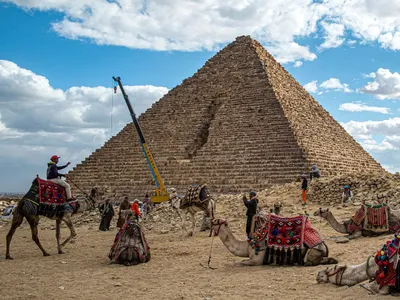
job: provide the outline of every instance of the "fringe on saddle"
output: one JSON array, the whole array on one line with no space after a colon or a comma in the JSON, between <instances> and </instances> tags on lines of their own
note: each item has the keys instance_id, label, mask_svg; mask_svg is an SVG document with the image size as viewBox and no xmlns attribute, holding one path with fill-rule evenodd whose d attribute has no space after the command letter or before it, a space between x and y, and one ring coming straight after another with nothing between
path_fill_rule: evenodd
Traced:
<instances>
[{"instance_id":1,"label":"fringe on saddle","mask_svg":"<svg viewBox=\"0 0 400 300\"><path fill-rule=\"evenodd\" d=\"M364 229L376 233L388 232L390 231L388 218L389 214L389 207L385 204L373 205L363 204L359 209L353 217L347 222L345 224L349 233L352 233Z\"/></svg>"},{"instance_id":2,"label":"fringe on saddle","mask_svg":"<svg viewBox=\"0 0 400 300\"><path fill-rule=\"evenodd\" d=\"M197 206L203 209L203 210L207 210L208 204L210 199L212 199L212 196L208 189L206 184L202 184L204 185L193 185L189 186L183 199L182 199L180 203L180 207L181 209L186 208L190 206Z\"/></svg>"}]
</instances>

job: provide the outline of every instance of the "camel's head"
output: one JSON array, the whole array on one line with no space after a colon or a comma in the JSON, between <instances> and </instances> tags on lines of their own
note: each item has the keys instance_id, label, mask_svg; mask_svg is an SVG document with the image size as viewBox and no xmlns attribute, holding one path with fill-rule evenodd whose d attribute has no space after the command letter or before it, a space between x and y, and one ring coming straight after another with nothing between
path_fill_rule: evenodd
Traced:
<instances>
[{"instance_id":1,"label":"camel's head","mask_svg":"<svg viewBox=\"0 0 400 300\"><path fill-rule=\"evenodd\" d=\"M324 270L318 272L316 279L317 283L329 283L329 277L336 276L343 276L343 272L345 271L346 267L345 265L339 266L340 265L336 265L333 267L328 267Z\"/></svg>"},{"instance_id":2,"label":"camel's head","mask_svg":"<svg viewBox=\"0 0 400 300\"><path fill-rule=\"evenodd\" d=\"M320 209L314 212L314 216L318 216L323 218L327 218L329 212L329 208L325 209L319 208Z\"/></svg>"},{"instance_id":3,"label":"camel's head","mask_svg":"<svg viewBox=\"0 0 400 300\"><path fill-rule=\"evenodd\" d=\"M214 232L215 236L218 236L219 232L220 232L221 228L229 226L228 225L228 221L225 219L212 219L211 224L211 230Z\"/></svg>"},{"instance_id":4,"label":"camel's head","mask_svg":"<svg viewBox=\"0 0 400 300\"><path fill-rule=\"evenodd\" d=\"M77 213L81 213L85 211L91 210L95 208L95 204L92 198L88 197L79 197L74 201L69 202L69 203L72 207L74 210L73 214Z\"/></svg>"},{"instance_id":5,"label":"camel's head","mask_svg":"<svg viewBox=\"0 0 400 300\"><path fill-rule=\"evenodd\" d=\"M278 203L274 203L273 209L275 214L278 215L280 215L280 212L283 206L284 205L280 202L276 202Z\"/></svg>"},{"instance_id":6,"label":"camel's head","mask_svg":"<svg viewBox=\"0 0 400 300\"><path fill-rule=\"evenodd\" d=\"M324 270L318 272L317 275L316 279L317 283L327 283L329 282L328 275L329 272L332 271L333 268L331 267L332 268L327 268Z\"/></svg>"}]
</instances>

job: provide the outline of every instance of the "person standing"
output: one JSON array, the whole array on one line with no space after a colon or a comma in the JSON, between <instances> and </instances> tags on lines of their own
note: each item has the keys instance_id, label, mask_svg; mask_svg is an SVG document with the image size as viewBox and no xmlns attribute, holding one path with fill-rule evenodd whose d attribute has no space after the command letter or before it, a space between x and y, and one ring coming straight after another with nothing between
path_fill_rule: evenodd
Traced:
<instances>
[{"instance_id":1,"label":"person standing","mask_svg":"<svg viewBox=\"0 0 400 300\"><path fill-rule=\"evenodd\" d=\"M129 197L125 197L123 201L120 203L118 215L117 226L119 228L121 228L125 222L126 216L129 211L130 213L130 204L128 198Z\"/></svg>"},{"instance_id":2,"label":"person standing","mask_svg":"<svg viewBox=\"0 0 400 300\"><path fill-rule=\"evenodd\" d=\"M307 204L307 202L306 195L308 187L308 183L307 176L304 174L301 175L302 180L302 184L301 188L302 192L302 196L303 204L301 205L306 206Z\"/></svg>"},{"instance_id":3,"label":"person standing","mask_svg":"<svg viewBox=\"0 0 400 300\"><path fill-rule=\"evenodd\" d=\"M100 205L99 209L101 216L101 222L98 230L105 231L109 230L111 221L114 215L114 210L112 204L110 203L110 199L106 199L105 203L104 203Z\"/></svg>"},{"instance_id":4,"label":"person standing","mask_svg":"<svg viewBox=\"0 0 400 300\"><path fill-rule=\"evenodd\" d=\"M143 220L145 220L147 215L150 211L152 207L152 203L151 198L150 198L148 193L146 193L143 202L143 207L142 214Z\"/></svg>"},{"instance_id":5,"label":"person standing","mask_svg":"<svg viewBox=\"0 0 400 300\"><path fill-rule=\"evenodd\" d=\"M246 233L248 237L250 234L252 221L253 217L257 212L258 200L256 196L256 192L252 191L249 193L250 199L251 200L247 200L246 194L243 195L243 202L247 209L246 214L247 218L246 225Z\"/></svg>"},{"instance_id":6,"label":"person standing","mask_svg":"<svg viewBox=\"0 0 400 300\"><path fill-rule=\"evenodd\" d=\"M140 211L139 208L139 200L137 199L135 199L133 204L132 205L131 209L132 211L135 216L136 221L139 222Z\"/></svg>"}]
</instances>

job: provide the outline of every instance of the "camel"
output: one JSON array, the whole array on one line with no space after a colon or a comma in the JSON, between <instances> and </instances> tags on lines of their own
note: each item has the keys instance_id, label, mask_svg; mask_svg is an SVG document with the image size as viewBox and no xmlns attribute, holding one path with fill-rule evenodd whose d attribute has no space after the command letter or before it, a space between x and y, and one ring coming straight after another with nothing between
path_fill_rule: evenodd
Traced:
<instances>
[{"instance_id":1,"label":"camel","mask_svg":"<svg viewBox=\"0 0 400 300\"><path fill-rule=\"evenodd\" d=\"M204 212L203 217L202 225L200 231L204 231L210 228L210 224L212 219L213 219L216 208L216 202L211 198L206 202L206 206L200 206L192 205L182 208L181 204L183 199L177 195L175 188L170 188L168 191L170 195L170 202L172 207L178 214L182 222L182 229L187 232L187 236L194 236L195 234L196 222L195 217L196 213L203 211ZM186 218L188 214L190 215L191 229L188 231L186 227Z\"/></svg>"},{"instance_id":2,"label":"camel","mask_svg":"<svg viewBox=\"0 0 400 300\"><path fill-rule=\"evenodd\" d=\"M330 283L341 286L353 286L357 284L364 288L368 291L374 294L387 295L391 292L391 288L386 285L379 289L379 284L374 280L375 274L378 270L378 266L375 261L374 256L369 256L366 261L361 264L353 266L349 265L340 266L336 265L335 266L318 272L316 279L318 283ZM360 283L367 280L371 281L369 283L361 284Z\"/></svg>"},{"instance_id":3,"label":"camel","mask_svg":"<svg viewBox=\"0 0 400 300\"><path fill-rule=\"evenodd\" d=\"M370 280L374 280L375 273L378 269L378 266L375 261L374 256L369 256L366 261L361 264L353 266L349 265L340 266L336 265L333 267L329 267L324 270L318 272L316 279L318 283L332 283L332 284L344 286L344 285L351 286L355 285L369 279Z\"/></svg>"},{"instance_id":4,"label":"camel","mask_svg":"<svg viewBox=\"0 0 400 300\"><path fill-rule=\"evenodd\" d=\"M147 263L151 258L150 249L148 245L144 235L143 230L140 225L132 220L130 220L123 226L117 234L112 247L110 251L109 256L111 263L120 264L125 266L129 266L136 265L142 263Z\"/></svg>"},{"instance_id":5,"label":"camel","mask_svg":"<svg viewBox=\"0 0 400 300\"><path fill-rule=\"evenodd\" d=\"M339 223L333 215L329 208L325 209L321 208L315 212L314 211L314 216L318 216L327 220L334 230L340 233L344 234L348 234L346 238L350 239L354 239L358 238L362 236L370 236L377 235L386 234L389 232L382 232L378 233L363 229L357 229L352 232L349 231L349 227L344 223ZM389 208L389 213L388 220L390 228L395 228L400 226L400 218L397 216L400 215L400 210L394 211Z\"/></svg>"},{"instance_id":6,"label":"camel","mask_svg":"<svg viewBox=\"0 0 400 300\"><path fill-rule=\"evenodd\" d=\"M12 238L16 230L22 223L25 217L31 228L32 238L42 252L44 257L50 255L42 246L38 237L38 226L40 217L39 213L38 178L34 178L30 189L18 203L13 216L11 227L6 238L6 259L13 259L10 254L10 246ZM46 217L56 221L56 234L58 254L62 254L64 253L62 249L69 241L77 235L73 224L71 218L73 214L93 209L95 204L93 199L89 197L85 197L87 198L71 201L65 204L65 212L60 214L54 213ZM60 243L60 236L61 222L64 221L70 231L70 235L64 242Z\"/></svg>"},{"instance_id":7,"label":"camel","mask_svg":"<svg viewBox=\"0 0 400 300\"><path fill-rule=\"evenodd\" d=\"M216 236L218 236L230 252L236 256L242 257L246 257L250 258L239 263L240 265L253 266L263 265L265 260L267 249L261 250L256 255L256 251L250 246L248 240L241 241L236 239L228 225L228 221L225 219L212 219L212 230ZM328 257L329 251L328 247L324 242L311 249L307 247L302 248L300 255L304 260L304 266L315 266L321 264L334 264L338 262L336 259Z\"/></svg>"}]
</instances>

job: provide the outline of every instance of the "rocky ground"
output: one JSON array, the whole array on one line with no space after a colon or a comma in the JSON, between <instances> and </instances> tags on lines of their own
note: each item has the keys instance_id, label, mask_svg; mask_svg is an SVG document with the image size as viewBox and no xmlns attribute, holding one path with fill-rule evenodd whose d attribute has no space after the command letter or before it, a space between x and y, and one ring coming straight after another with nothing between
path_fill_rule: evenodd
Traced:
<instances>
[{"instance_id":1,"label":"rocky ground","mask_svg":"<svg viewBox=\"0 0 400 300\"><path fill-rule=\"evenodd\" d=\"M277 267L271 266L249 267L238 267L233 264L242 260L229 253L217 236L214 240L208 237L208 232L202 232L193 237L186 237L180 228L180 219L174 210L165 203L156 207L143 224L153 257L149 263L131 267L109 265L107 255L116 233L114 218L112 230L105 232L98 231L99 217L97 212L89 212L73 218L77 228L78 237L66 247L64 255L57 255L54 222L43 218L39 226L39 236L43 245L50 253L51 257L43 257L40 251L31 239L30 231L27 223L15 234L12 246L13 261L4 261L5 237L9 229L9 223L0 223L0 289L1 299L112 299L135 297L141 299L240 299L260 297L296 299L383 299L383 296L372 296L366 291L358 286L350 287L339 287L329 284L317 284L315 279L317 272L326 267ZM336 216L340 219L348 219L358 207L354 205L344 208L336 204L341 201L328 192L318 199L315 191L329 190L329 185L334 186L335 181L339 187L342 183L335 179L330 182L322 179L311 184L310 191L311 204L306 208L313 225L325 239L330 249L330 254L342 264L359 264L366 260L368 255L375 253L378 249L391 235L354 240L344 244L338 244L333 237L341 236L331 229L327 222L311 214L321 206L330 206ZM259 192L260 206L268 208L278 201L284 203L282 214L286 216L295 215L306 210L301 206L299 183L294 183ZM217 197L217 217L227 218L234 233L239 239L244 239L245 212L240 195L221 195ZM397 191L396 178L389 178L388 190ZM216 270L205 268L200 264L207 265L211 245L211 264ZM390 203L397 206L397 199L391 195ZM64 238L69 232L64 226L61 233ZM380 186L374 195L384 192ZM363 192L362 183L356 188ZM197 216L199 226L202 214ZM356 196L358 201L362 201L362 196Z\"/></svg>"}]
</instances>

